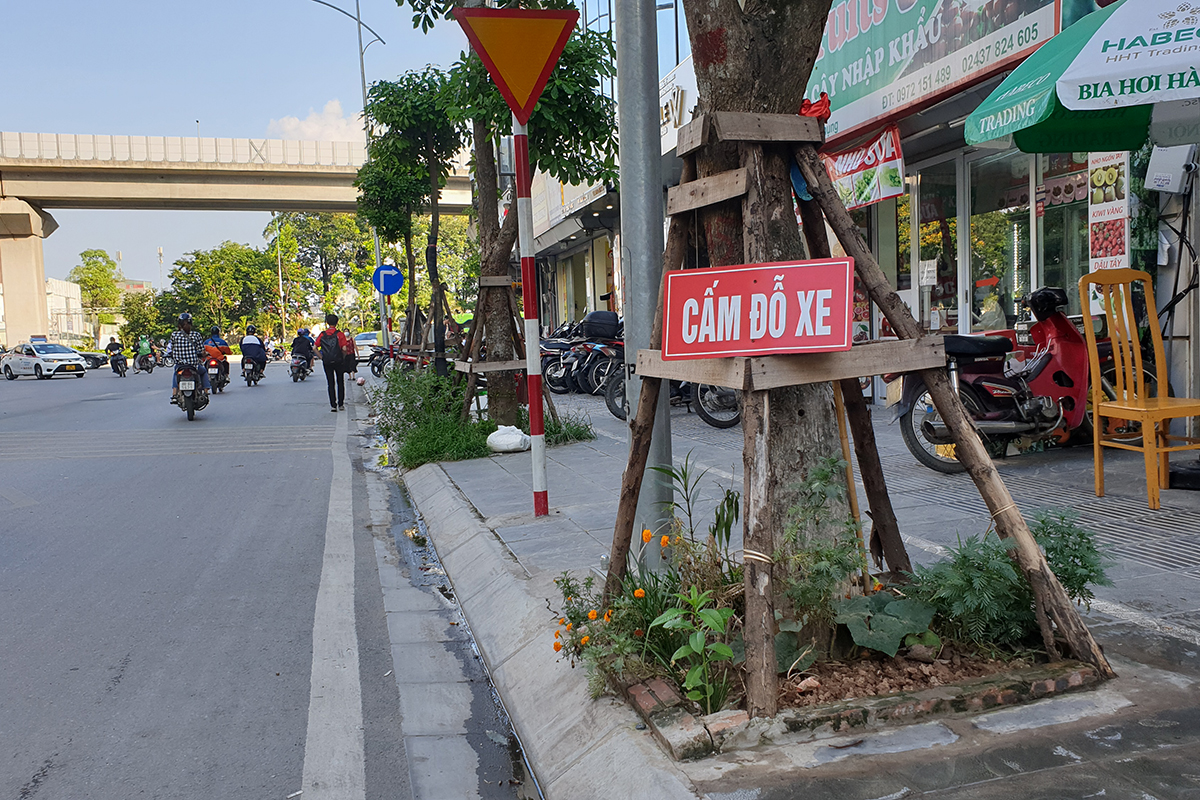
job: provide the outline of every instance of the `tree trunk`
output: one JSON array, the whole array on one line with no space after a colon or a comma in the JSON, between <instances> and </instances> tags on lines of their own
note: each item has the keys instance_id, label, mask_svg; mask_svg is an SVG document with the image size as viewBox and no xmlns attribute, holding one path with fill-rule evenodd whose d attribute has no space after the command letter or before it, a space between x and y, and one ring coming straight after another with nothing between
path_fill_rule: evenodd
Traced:
<instances>
[{"instance_id":1,"label":"tree trunk","mask_svg":"<svg viewBox=\"0 0 1200 800\"><path fill-rule=\"evenodd\" d=\"M498 201L499 195L493 138L484 121L477 120L473 122L476 159L475 178L478 191L478 220L481 254L481 276L500 277L509 275L509 258L516 236L517 213L509 213L501 226L499 218ZM507 333L511 324L507 318L510 314L505 291L493 287L481 287L478 314L482 314L483 329L488 335L486 361L509 361L515 359L511 338ZM520 419L515 380L505 379L513 373L495 373L488 387L488 415L497 424L516 425Z\"/></svg>"},{"instance_id":2,"label":"tree trunk","mask_svg":"<svg viewBox=\"0 0 1200 800\"><path fill-rule=\"evenodd\" d=\"M404 238L405 251L408 267L408 298L405 327L403 333L402 340L403 344L413 344L416 339L417 300L416 279L416 261L413 243L411 220L413 215L411 209L408 214L409 224L405 231Z\"/></svg>"},{"instance_id":3,"label":"tree trunk","mask_svg":"<svg viewBox=\"0 0 1200 800\"><path fill-rule=\"evenodd\" d=\"M940 415L954 437L957 453L987 504L999 535L1016 541L1014 552L1018 564L1028 580L1034 595L1036 614L1045 647L1052 658L1058 657L1051 620L1078 659L1093 664L1102 677L1116 677L1114 672L1049 566L975 430L944 369L929 369L920 372ZM815 149L810 145L801 145L795 149L797 160L814 197L820 205L847 253L855 262L856 272L900 338L920 338L923 332L893 290L848 213L839 200Z\"/></svg>"},{"instance_id":4,"label":"tree trunk","mask_svg":"<svg viewBox=\"0 0 1200 800\"><path fill-rule=\"evenodd\" d=\"M798 498L796 482L818 458L840 455L840 440L831 410L832 392L827 384L758 391L743 398L745 503L747 703L751 716L774 716L778 703L773 639L774 557L779 552L786 514ZM768 113L795 113L817 54L831 0L746 0L743 7L728 0L684 0L698 87L700 112L729 111ZM798 259L805 255L792 206L789 151L778 144L706 147L698 162L700 178L741 166L749 169L748 193L742 198L739 221L734 202L711 207L702 214L710 263L714 266ZM848 508L832 509L829 517L844 516Z\"/></svg>"},{"instance_id":5,"label":"tree trunk","mask_svg":"<svg viewBox=\"0 0 1200 800\"><path fill-rule=\"evenodd\" d=\"M437 246L440 220L439 207L439 185L436 155L435 155L430 136L427 140L427 166L429 173L431 186L430 203L431 219L426 250L426 261L432 288L431 311L434 345L434 367L438 374L444 377L449 374L445 356L445 331L443 307L443 289L437 266Z\"/></svg>"}]
</instances>

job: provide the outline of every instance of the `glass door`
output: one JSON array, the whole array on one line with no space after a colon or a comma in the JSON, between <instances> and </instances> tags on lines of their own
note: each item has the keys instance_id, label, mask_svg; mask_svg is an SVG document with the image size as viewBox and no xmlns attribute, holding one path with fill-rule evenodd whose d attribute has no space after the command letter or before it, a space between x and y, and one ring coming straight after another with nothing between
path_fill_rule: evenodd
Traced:
<instances>
[{"instance_id":1,"label":"glass door","mask_svg":"<svg viewBox=\"0 0 1200 800\"><path fill-rule=\"evenodd\" d=\"M916 205L918 212L911 221L911 269L913 292L912 307L919 310L918 319L924 329L929 332L953 333L959 330L959 268L958 205L961 156L949 160L918 166L916 172Z\"/></svg>"},{"instance_id":2,"label":"glass door","mask_svg":"<svg viewBox=\"0 0 1200 800\"><path fill-rule=\"evenodd\" d=\"M1030 181L1031 156L1015 151L976 158L968 162L969 190L969 272L964 278L963 302L970 307L970 332L1012 329L1018 316L1020 300L1031 291L1031 258Z\"/></svg>"}]
</instances>

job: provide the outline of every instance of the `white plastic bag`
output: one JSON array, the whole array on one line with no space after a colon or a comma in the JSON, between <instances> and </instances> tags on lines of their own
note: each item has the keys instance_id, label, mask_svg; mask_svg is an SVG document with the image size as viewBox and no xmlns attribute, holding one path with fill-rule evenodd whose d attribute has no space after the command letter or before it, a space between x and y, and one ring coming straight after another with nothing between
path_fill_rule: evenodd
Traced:
<instances>
[{"instance_id":1,"label":"white plastic bag","mask_svg":"<svg viewBox=\"0 0 1200 800\"><path fill-rule=\"evenodd\" d=\"M488 436L487 443L490 449L494 452L502 453L513 452L521 452L529 449L531 445L530 437L516 427L510 426L500 426L496 431Z\"/></svg>"}]
</instances>

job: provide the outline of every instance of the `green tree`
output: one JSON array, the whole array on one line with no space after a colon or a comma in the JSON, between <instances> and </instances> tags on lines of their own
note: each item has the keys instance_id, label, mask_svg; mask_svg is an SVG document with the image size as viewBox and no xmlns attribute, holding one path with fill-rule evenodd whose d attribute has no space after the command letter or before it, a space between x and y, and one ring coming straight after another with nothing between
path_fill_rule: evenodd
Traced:
<instances>
[{"instance_id":1,"label":"green tree","mask_svg":"<svg viewBox=\"0 0 1200 800\"><path fill-rule=\"evenodd\" d=\"M122 342L129 346L134 346L140 337L144 335L154 339L166 337L173 326L161 316L154 293L149 292L127 293L122 299L120 309L126 323L120 327L119 334Z\"/></svg>"},{"instance_id":2,"label":"green tree","mask_svg":"<svg viewBox=\"0 0 1200 800\"><path fill-rule=\"evenodd\" d=\"M79 285L81 294L81 306L92 315L94 342L99 340L99 327L102 322L112 322L112 311L119 303L121 294L117 282L123 278L115 262L104 249L89 249L80 253L80 263L71 269L67 276L68 280Z\"/></svg>"},{"instance_id":3,"label":"green tree","mask_svg":"<svg viewBox=\"0 0 1200 800\"><path fill-rule=\"evenodd\" d=\"M191 252L177 261L171 272L172 288L160 296L158 303L167 320L172 320L185 311L194 314L197 329L204 330L213 325L226 329L232 323L244 324L247 320L266 325L279 318L279 306L275 263L264 252L246 245L227 241L212 250Z\"/></svg>"}]
</instances>

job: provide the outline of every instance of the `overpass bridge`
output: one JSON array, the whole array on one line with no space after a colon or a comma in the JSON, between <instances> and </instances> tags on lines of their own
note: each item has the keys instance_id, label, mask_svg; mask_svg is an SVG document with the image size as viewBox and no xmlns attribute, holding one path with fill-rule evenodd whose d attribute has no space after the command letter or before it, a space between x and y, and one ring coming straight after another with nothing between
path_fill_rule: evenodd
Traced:
<instances>
[{"instance_id":1,"label":"overpass bridge","mask_svg":"<svg viewBox=\"0 0 1200 800\"><path fill-rule=\"evenodd\" d=\"M142 209L355 212L358 192L352 183L366 156L363 143L247 139L14 133L0 131L0 283L3 287L6 337L11 344L48 330L42 243L58 226L46 209ZM471 183L465 155L440 195L441 208L449 213L461 213L471 206Z\"/></svg>"}]
</instances>

